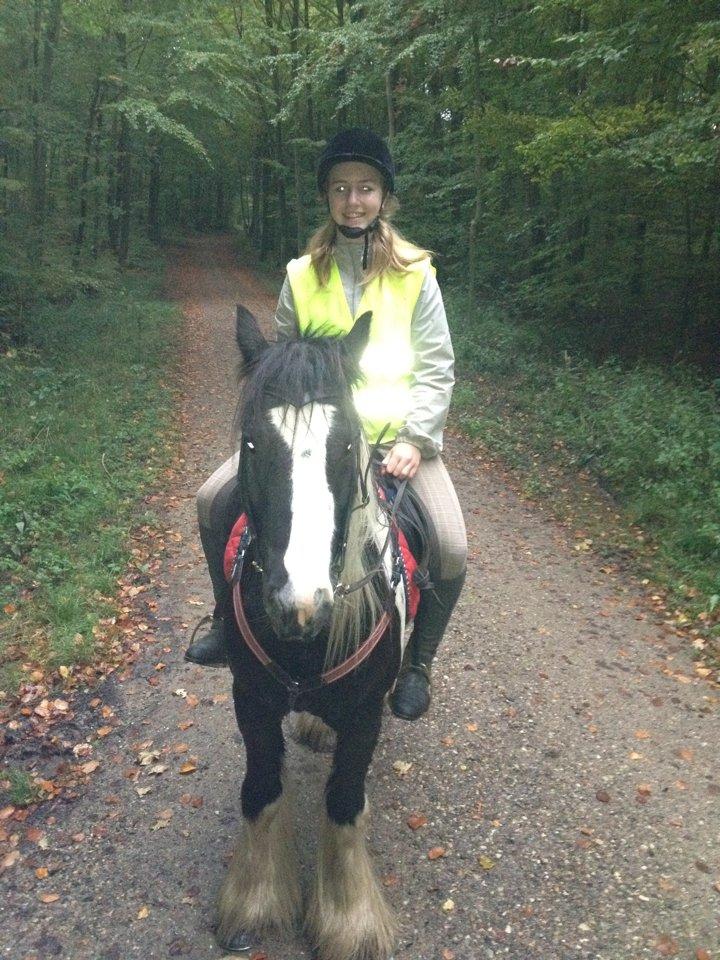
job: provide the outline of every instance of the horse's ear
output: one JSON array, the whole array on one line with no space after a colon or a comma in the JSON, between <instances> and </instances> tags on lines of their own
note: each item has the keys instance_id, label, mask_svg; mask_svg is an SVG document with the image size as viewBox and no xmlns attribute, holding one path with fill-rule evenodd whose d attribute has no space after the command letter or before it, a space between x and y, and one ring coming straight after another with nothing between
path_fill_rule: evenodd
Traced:
<instances>
[{"instance_id":1,"label":"horse's ear","mask_svg":"<svg viewBox=\"0 0 720 960\"><path fill-rule=\"evenodd\" d=\"M372 318L372 311L367 311L356 320L353 327L343 340L343 346L348 355L358 364L368 343Z\"/></svg>"},{"instance_id":2,"label":"horse's ear","mask_svg":"<svg viewBox=\"0 0 720 960\"><path fill-rule=\"evenodd\" d=\"M236 339L245 363L251 363L265 350L268 344L260 330L256 318L242 305L238 304L236 318Z\"/></svg>"}]
</instances>

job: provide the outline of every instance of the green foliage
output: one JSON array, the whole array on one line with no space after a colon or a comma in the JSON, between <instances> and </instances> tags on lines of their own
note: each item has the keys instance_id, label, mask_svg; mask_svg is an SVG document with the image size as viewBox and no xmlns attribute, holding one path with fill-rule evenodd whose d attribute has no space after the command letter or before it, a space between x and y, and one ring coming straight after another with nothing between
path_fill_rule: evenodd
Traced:
<instances>
[{"instance_id":1,"label":"green foliage","mask_svg":"<svg viewBox=\"0 0 720 960\"><path fill-rule=\"evenodd\" d=\"M477 350L460 352L460 364L469 362L480 379L466 383L456 394L455 405L464 428L528 477L530 494L552 496L552 490L537 472L535 458L560 465L565 472L586 471L593 475L613 496L629 524L636 524L647 531L655 545L654 570L658 578L676 584L693 584L700 591L700 607L709 610L720 591L720 421L716 394L688 369L675 368L671 374L647 362L628 367L612 360L596 366L566 355L564 360L544 358L513 334L513 328L491 313L476 325ZM463 326L453 309L455 327Z\"/></svg>"},{"instance_id":2,"label":"green foliage","mask_svg":"<svg viewBox=\"0 0 720 960\"><path fill-rule=\"evenodd\" d=\"M137 521L136 502L152 483L167 451L164 438L171 396L162 381L174 345L175 308L158 300L149 279L134 277L105 299L80 299L65 307L50 305L34 310L27 322L27 346L0 354L0 401L4 411L0 436L0 609L8 604L12 614L0 622L0 643L28 661L38 652L29 640L37 629L45 639L41 653L47 666L85 662L93 655L93 626L110 604L117 579L127 564L129 527ZM25 645L18 635L17 618L24 624Z\"/></svg>"}]
</instances>

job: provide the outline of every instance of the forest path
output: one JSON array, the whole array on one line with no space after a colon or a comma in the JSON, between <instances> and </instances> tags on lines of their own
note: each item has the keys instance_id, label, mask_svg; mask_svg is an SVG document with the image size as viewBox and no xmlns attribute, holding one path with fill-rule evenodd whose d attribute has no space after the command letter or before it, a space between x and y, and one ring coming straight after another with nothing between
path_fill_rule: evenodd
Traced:
<instances>
[{"instance_id":1,"label":"forest path","mask_svg":"<svg viewBox=\"0 0 720 960\"><path fill-rule=\"evenodd\" d=\"M465 442L450 436L446 456L469 522L470 567L467 585L433 674L435 698L429 717L411 725L387 715L367 786L372 806L370 841L379 873L402 924L396 960L638 960L663 956L719 958L720 789L718 692L696 677L685 643L652 616L638 592L574 549L572 535L517 498L494 471L467 453ZM101 764L86 793L74 805L46 805L39 821L46 842L28 866L51 866L49 878L14 868L0 916L0 957L16 960L120 960L177 957L206 960L222 956L212 937L214 898L238 822L243 758L231 707L229 672L186 666L182 657L192 622L209 609L210 592L195 529L194 492L228 453L235 394L234 304L239 300L269 324L275 301L265 282L237 265L227 238L206 236L171 251L167 288L186 314L178 412L184 431L184 467L179 488L169 491L167 523L178 533L160 575L155 642L124 683L111 682L100 692L122 723L95 748ZM314 832L329 758L309 754L290 744L288 768L298 788L304 862L314 858ZM270 940L264 945L268 960L307 960L301 937L289 944ZM142 750L158 752L159 772L136 763ZM409 830L410 814L427 817L427 825ZM432 847L445 853L429 860Z\"/></svg>"}]
</instances>

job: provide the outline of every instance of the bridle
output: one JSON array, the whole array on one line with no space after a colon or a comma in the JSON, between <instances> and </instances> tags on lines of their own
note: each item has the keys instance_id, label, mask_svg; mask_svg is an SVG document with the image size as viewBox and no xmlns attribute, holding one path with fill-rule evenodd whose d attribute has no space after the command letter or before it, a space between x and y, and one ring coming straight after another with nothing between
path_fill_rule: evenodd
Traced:
<instances>
[{"instance_id":1,"label":"bridle","mask_svg":"<svg viewBox=\"0 0 720 960\"><path fill-rule=\"evenodd\" d=\"M362 588L379 575L384 575L386 592L382 613L370 634L354 653L339 664L312 677L301 680L296 679L270 656L255 635L245 615L242 597L242 575L247 552L254 539L252 517L247 512L248 524L240 540L231 576L233 605L239 632L246 645L269 674L286 690L291 711L300 696L317 691L348 675L368 658L392 624L397 586L402 578L402 559L398 551L389 575L383 561L397 530L396 517L407 483L406 479L399 484L392 506L388 511L388 531L383 545L379 550L376 565L362 577L346 585L338 579L334 589L334 599L341 599ZM347 513L339 555L333 561L332 567L339 574L343 569L352 514L357 510L366 509L371 501L369 484L373 461L390 424L386 424L371 449L367 464L363 467L361 458L363 439L360 429L351 442L355 450L356 485L360 493L359 502L351 506ZM309 403L340 403L341 397L329 395L304 399L302 405ZM277 392L268 390L265 395L287 406L299 406ZM253 559L251 565L262 576L265 570Z\"/></svg>"}]
</instances>

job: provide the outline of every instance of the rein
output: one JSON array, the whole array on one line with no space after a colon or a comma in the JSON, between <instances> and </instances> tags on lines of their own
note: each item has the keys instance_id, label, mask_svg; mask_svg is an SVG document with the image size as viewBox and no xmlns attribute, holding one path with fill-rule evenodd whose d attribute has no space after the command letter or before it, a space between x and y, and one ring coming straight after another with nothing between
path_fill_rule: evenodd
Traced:
<instances>
[{"instance_id":1,"label":"rein","mask_svg":"<svg viewBox=\"0 0 720 960\"><path fill-rule=\"evenodd\" d=\"M368 658L384 635L392 621L391 611L392 607L393 589L390 590L387 605L372 632L360 647L342 663L307 680L297 680L274 660L270 656L257 639L246 618L242 600L241 581L245 555L252 540L251 532L247 528L241 539L233 573L233 586L232 593L234 610L239 630L244 641L254 655L271 676L286 690L289 700L289 709L294 709L297 699L302 695L314 692L348 675Z\"/></svg>"}]
</instances>

